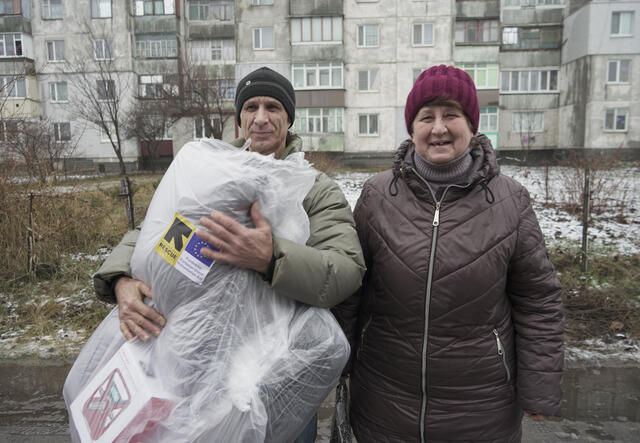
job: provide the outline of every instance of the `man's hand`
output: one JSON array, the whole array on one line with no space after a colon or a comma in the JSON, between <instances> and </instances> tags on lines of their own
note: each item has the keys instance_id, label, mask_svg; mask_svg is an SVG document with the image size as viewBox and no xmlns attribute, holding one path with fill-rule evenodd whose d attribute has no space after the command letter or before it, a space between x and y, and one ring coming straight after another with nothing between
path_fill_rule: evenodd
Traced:
<instances>
[{"instance_id":1,"label":"man's hand","mask_svg":"<svg viewBox=\"0 0 640 443\"><path fill-rule=\"evenodd\" d=\"M547 418L547 416L541 414L537 414L533 413L525 412L525 415L534 421L539 422L545 421Z\"/></svg>"},{"instance_id":2,"label":"man's hand","mask_svg":"<svg viewBox=\"0 0 640 443\"><path fill-rule=\"evenodd\" d=\"M273 254L273 244L271 227L259 211L257 201L251 207L251 216L256 228L247 228L229 217L213 210L209 217L202 217L199 223L209 231L198 230L196 235L220 250L216 251L209 248L202 248L201 253L205 256L217 261L232 264L243 268L250 269L266 274Z\"/></svg>"},{"instance_id":3,"label":"man's hand","mask_svg":"<svg viewBox=\"0 0 640 443\"><path fill-rule=\"evenodd\" d=\"M143 303L144 296L152 298L151 289L142 281L126 277L121 277L116 284L114 290L119 310L120 329L126 339L129 340L136 336L145 342L149 340L149 333L158 336L166 321L165 319L159 312Z\"/></svg>"}]
</instances>

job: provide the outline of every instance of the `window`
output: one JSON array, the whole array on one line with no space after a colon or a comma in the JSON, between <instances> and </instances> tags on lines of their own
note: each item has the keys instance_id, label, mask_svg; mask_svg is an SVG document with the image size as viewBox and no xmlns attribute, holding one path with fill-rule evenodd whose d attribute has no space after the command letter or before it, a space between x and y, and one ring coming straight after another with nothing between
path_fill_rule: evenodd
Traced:
<instances>
[{"instance_id":1,"label":"window","mask_svg":"<svg viewBox=\"0 0 640 443\"><path fill-rule=\"evenodd\" d=\"M196 117L194 120L194 139L207 138L213 137L215 132L221 134L223 129L220 118L216 115L211 115L213 116L209 116L209 124L206 124L205 119L201 117Z\"/></svg>"},{"instance_id":2,"label":"window","mask_svg":"<svg viewBox=\"0 0 640 443\"><path fill-rule=\"evenodd\" d=\"M135 0L135 16L152 15L172 15L175 13L174 4L174 0Z\"/></svg>"},{"instance_id":3,"label":"window","mask_svg":"<svg viewBox=\"0 0 640 443\"><path fill-rule=\"evenodd\" d=\"M293 84L295 89L341 88L343 85L343 66L342 62L321 62L317 63L294 63L292 68L293 70Z\"/></svg>"},{"instance_id":4,"label":"window","mask_svg":"<svg viewBox=\"0 0 640 443\"><path fill-rule=\"evenodd\" d=\"M70 122L62 122L53 124L54 136L56 142L63 142L71 140L71 135Z\"/></svg>"},{"instance_id":5,"label":"window","mask_svg":"<svg viewBox=\"0 0 640 443\"><path fill-rule=\"evenodd\" d=\"M251 5L255 6L264 5L271 5L273 4L273 0L251 0Z\"/></svg>"},{"instance_id":6,"label":"window","mask_svg":"<svg viewBox=\"0 0 640 443\"><path fill-rule=\"evenodd\" d=\"M378 114L358 114L358 121L359 125L358 130L358 134L362 136L374 136L378 135Z\"/></svg>"},{"instance_id":7,"label":"window","mask_svg":"<svg viewBox=\"0 0 640 443\"><path fill-rule=\"evenodd\" d=\"M93 45L94 57L95 60L109 60L113 59L113 41L110 39L98 39L93 41Z\"/></svg>"},{"instance_id":8,"label":"window","mask_svg":"<svg viewBox=\"0 0 640 443\"><path fill-rule=\"evenodd\" d=\"M342 17L307 17L303 18L291 18L291 38L292 44L307 43L338 42L342 41Z\"/></svg>"},{"instance_id":9,"label":"window","mask_svg":"<svg viewBox=\"0 0 640 443\"><path fill-rule=\"evenodd\" d=\"M412 71L413 84L415 82L421 73L427 69L428 68L414 68Z\"/></svg>"},{"instance_id":10,"label":"window","mask_svg":"<svg viewBox=\"0 0 640 443\"><path fill-rule=\"evenodd\" d=\"M14 57L23 55L22 42L22 34L0 34L0 57Z\"/></svg>"},{"instance_id":11,"label":"window","mask_svg":"<svg viewBox=\"0 0 640 443\"><path fill-rule=\"evenodd\" d=\"M101 135L101 142L111 142L111 138L115 140L116 135L115 130L115 126L113 122L105 122L105 124L108 130L108 133L104 126L100 125Z\"/></svg>"},{"instance_id":12,"label":"window","mask_svg":"<svg viewBox=\"0 0 640 443\"><path fill-rule=\"evenodd\" d=\"M628 108L616 108L614 109L607 109L605 115L605 131L618 131L622 132L627 131L627 122Z\"/></svg>"},{"instance_id":13,"label":"window","mask_svg":"<svg viewBox=\"0 0 640 443\"><path fill-rule=\"evenodd\" d=\"M51 82L49 83L51 102L56 103L63 103L68 101L68 88L66 80L61 82Z\"/></svg>"},{"instance_id":14,"label":"window","mask_svg":"<svg viewBox=\"0 0 640 443\"><path fill-rule=\"evenodd\" d=\"M172 140L172 127L166 119L157 115L142 115L141 120L142 124L145 125L145 137L147 140Z\"/></svg>"},{"instance_id":15,"label":"window","mask_svg":"<svg viewBox=\"0 0 640 443\"><path fill-rule=\"evenodd\" d=\"M498 89L498 64L494 63L458 63L456 67L465 70L470 76L474 82L477 89Z\"/></svg>"},{"instance_id":16,"label":"window","mask_svg":"<svg viewBox=\"0 0 640 443\"><path fill-rule=\"evenodd\" d=\"M521 134L525 134L533 132L543 132L543 112L515 112L513 115L513 130Z\"/></svg>"},{"instance_id":17,"label":"window","mask_svg":"<svg viewBox=\"0 0 640 443\"><path fill-rule=\"evenodd\" d=\"M42 0L42 19L62 19L63 17L62 0Z\"/></svg>"},{"instance_id":18,"label":"window","mask_svg":"<svg viewBox=\"0 0 640 443\"><path fill-rule=\"evenodd\" d=\"M57 40L53 41L46 41L47 51L47 60L51 62L57 62L65 60L65 45L63 40Z\"/></svg>"},{"instance_id":19,"label":"window","mask_svg":"<svg viewBox=\"0 0 640 443\"><path fill-rule=\"evenodd\" d=\"M498 42L499 38L499 27L498 20L467 20L463 21L456 21L455 26L455 39L456 43L477 43Z\"/></svg>"},{"instance_id":20,"label":"window","mask_svg":"<svg viewBox=\"0 0 640 443\"><path fill-rule=\"evenodd\" d=\"M480 107L480 118L479 122L478 131L482 133L491 132L498 132L498 107Z\"/></svg>"},{"instance_id":21,"label":"window","mask_svg":"<svg viewBox=\"0 0 640 443\"><path fill-rule=\"evenodd\" d=\"M26 98L27 94L26 89L26 83L25 78L17 78L13 76L0 76L0 97L17 98Z\"/></svg>"},{"instance_id":22,"label":"window","mask_svg":"<svg viewBox=\"0 0 640 443\"><path fill-rule=\"evenodd\" d=\"M294 125L294 131L299 134L328 133L343 133L343 116L344 108L297 108Z\"/></svg>"},{"instance_id":23,"label":"window","mask_svg":"<svg viewBox=\"0 0 640 443\"><path fill-rule=\"evenodd\" d=\"M0 142L12 141L20 134L20 130L22 126L20 121L14 120L5 120L0 121Z\"/></svg>"},{"instance_id":24,"label":"window","mask_svg":"<svg viewBox=\"0 0 640 443\"><path fill-rule=\"evenodd\" d=\"M203 64L210 63L227 63L235 61L235 43L233 39L221 39L219 40L200 40L189 42L189 50L190 60L195 63L199 63Z\"/></svg>"},{"instance_id":25,"label":"window","mask_svg":"<svg viewBox=\"0 0 640 443\"><path fill-rule=\"evenodd\" d=\"M98 99L103 101L110 100L115 100L116 95L115 88L115 80L97 80L97 85Z\"/></svg>"},{"instance_id":26,"label":"window","mask_svg":"<svg viewBox=\"0 0 640 443\"><path fill-rule=\"evenodd\" d=\"M631 36L633 27L634 15L634 11L616 11L612 12L611 25L611 36Z\"/></svg>"},{"instance_id":27,"label":"window","mask_svg":"<svg viewBox=\"0 0 640 443\"><path fill-rule=\"evenodd\" d=\"M0 15L10 15L17 14L20 12L18 11L14 11L14 1L12 0L0 0Z\"/></svg>"},{"instance_id":28,"label":"window","mask_svg":"<svg viewBox=\"0 0 640 443\"><path fill-rule=\"evenodd\" d=\"M370 24L368 25L358 25L358 34L357 47L375 47L379 46L379 25L375 24Z\"/></svg>"},{"instance_id":29,"label":"window","mask_svg":"<svg viewBox=\"0 0 640 443\"><path fill-rule=\"evenodd\" d=\"M91 0L91 18L111 18L112 14L111 7L111 0Z\"/></svg>"},{"instance_id":30,"label":"window","mask_svg":"<svg viewBox=\"0 0 640 443\"><path fill-rule=\"evenodd\" d=\"M365 92L373 92L378 90L377 75L378 69L370 69L368 70L362 70L358 71L358 91Z\"/></svg>"},{"instance_id":31,"label":"window","mask_svg":"<svg viewBox=\"0 0 640 443\"><path fill-rule=\"evenodd\" d=\"M265 27L263 28L254 28L253 33L253 50L261 50L274 49L274 42L273 27Z\"/></svg>"},{"instance_id":32,"label":"window","mask_svg":"<svg viewBox=\"0 0 640 443\"><path fill-rule=\"evenodd\" d=\"M138 35L140 36L136 36L136 57L143 58L177 57L177 41L175 36L150 35L152 36Z\"/></svg>"},{"instance_id":33,"label":"window","mask_svg":"<svg viewBox=\"0 0 640 443\"><path fill-rule=\"evenodd\" d=\"M536 49L556 49L560 48L562 33L561 27L546 27L542 28L524 27L503 27L502 41L503 49L513 49L517 50Z\"/></svg>"},{"instance_id":34,"label":"window","mask_svg":"<svg viewBox=\"0 0 640 443\"><path fill-rule=\"evenodd\" d=\"M234 4L233 0L193 0L188 3L189 20L194 21L216 20L219 21L234 21Z\"/></svg>"},{"instance_id":35,"label":"window","mask_svg":"<svg viewBox=\"0 0 640 443\"><path fill-rule=\"evenodd\" d=\"M139 75L139 87L138 92L140 98L156 99L173 96L177 96L179 92L177 84L173 83L169 77L170 76L156 75Z\"/></svg>"},{"instance_id":36,"label":"window","mask_svg":"<svg viewBox=\"0 0 640 443\"><path fill-rule=\"evenodd\" d=\"M608 66L607 83L627 83L629 82L631 66L631 62L630 58L625 60L611 60L608 62Z\"/></svg>"},{"instance_id":37,"label":"window","mask_svg":"<svg viewBox=\"0 0 640 443\"><path fill-rule=\"evenodd\" d=\"M521 7L519 6L530 7L539 6L558 5L562 5L564 0L504 0L504 6L514 6Z\"/></svg>"},{"instance_id":38,"label":"window","mask_svg":"<svg viewBox=\"0 0 640 443\"><path fill-rule=\"evenodd\" d=\"M423 23L419 24L413 24L413 46L424 46L433 45L433 36L434 32L433 28L433 24L427 23Z\"/></svg>"},{"instance_id":39,"label":"window","mask_svg":"<svg viewBox=\"0 0 640 443\"><path fill-rule=\"evenodd\" d=\"M501 84L501 92L517 92L521 93L534 92L558 92L558 70L520 70L518 71L502 71Z\"/></svg>"}]
</instances>

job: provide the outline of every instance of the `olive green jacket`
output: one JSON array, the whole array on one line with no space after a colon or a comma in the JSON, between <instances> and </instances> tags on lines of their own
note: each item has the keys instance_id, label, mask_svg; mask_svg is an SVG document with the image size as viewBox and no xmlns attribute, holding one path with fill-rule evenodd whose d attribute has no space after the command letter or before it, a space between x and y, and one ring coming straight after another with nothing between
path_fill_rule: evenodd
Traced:
<instances>
[{"instance_id":1,"label":"olive green jacket","mask_svg":"<svg viewBox=\"0 0 640 443\"><path fill-rule=\"evenodd\" d=\"M346 299L360 287L365 268L363 257L350 207L338 185L323 173L318 173L315 183L304 199L303 206L310 220L310 236L305 246L280 238L273 238L275 265L272 281L267 283L279 294L310 305L327 308L335 305ZM115 297L112 286L114 279L121 276L131 276L130 260L139 234L140 227L126 234L94 276L94 287L99 298L108 302L115 303ZM287 137L287 146L279 158L285 158L290 154L301 150L302 140L296 135L289 133ZM232 143L236 146L242 146L244 139L237 139Z\"/></svg>"}]
</instances>

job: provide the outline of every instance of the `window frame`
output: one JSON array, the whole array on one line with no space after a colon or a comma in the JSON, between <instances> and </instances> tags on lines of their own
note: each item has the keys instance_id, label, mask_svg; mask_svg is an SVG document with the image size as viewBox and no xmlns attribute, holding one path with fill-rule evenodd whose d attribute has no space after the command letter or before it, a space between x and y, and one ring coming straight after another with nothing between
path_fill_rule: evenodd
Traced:
<instances>
[{"instance_id":1,"label":"window frame","mask_svg":"<svg viewBox=\"0 0 640 443\"><path fill-rule=\"evenodd\" d=\"M454 28L454 40L455 44L464 45L481 45L494 43L500 43L500 24L498 19L487 18L488 19L456 20ZM476 39L472 41L467 39L469 27L472 23L475 30ZM487 40L477 38L479 35L484 37L485 26L488 26L489 39ZM460 31L462 32L463 39L459 41L457 36ZM491 35L495 30L495 39L491 39L492 35ZM458 28L463 27L461 30Z\"/></svg>"},{"instance_id":2,"label":"window frame","mask_svg":"<svg viewBox=\"0 0 640 443\"><path fill-rule=\"evenodd\" d=\"M606 84L626 84L630 83L631 74L632 68L632 59L612 59L607 61L607 77ZM622 67L624 61L628 66L626 72L626 79L621 79L621 74L624 72ZM615 64L615 80L610 80L611 75L611 70L612 64Z\"/></svg>"},{"instance_id":3,"label":"window frame","mask_svg":"<svg viewBox=\"0 0 640 443\"><path fill-rule=\"evenodd\" d=\"M0 46L2 49L2 55L0 55L0 59L3 58L7 58L24 57L23 37L23 33L15 33L11 32L9 33L0 33ZM7 48L13 48L13 54L7 55ZM6 37L12 39L11 45L7 45Z\"/></svg>"},{"instance_id":4,"label":"window frame","mask_svg":"<svg viewBox=\"0 0 640 443\"><path fill-rule=\"evenodd\" d=\"M52 63L62 63L66 61L66 55L65 40L45 40L47 56L47 62ZM57 48L57 44L61 44L62 58L58 58L58 54L59 50L55 48ZM50 57L51 54L50 49L50 44L53 49L53 53L54 57L52 60Z\"/></svg>"},{"instance_id":5,"label":"window frame","mask_svg":"<svg viewBox=\"0 0 640 443\"><path fill-rule=\"evenodd\" d=\"M156 16L175 15L175 0L133 0L133 12L134 16ZM157 14L156 9L157 4L162 4L162 12ZM151 13L147 13L145 6L148 4L152 5L151 6ZM170 5L172 8L172 12L166 12L166 5Z\"/></svg>"},{"instance_id":6,"label":"window frame","mask_svg":"<svg viewBox=\"0 0 640 443\"><path fill-rule=\"evenodd\" d=\"M63 4L62 0L41 0L41 20L59 20L64 18L64 13ZM52 2L56 2L56 4L59 4L59 16L53 16L52 11L56 9L52 7ZM44 12L47 11L47 13Z\"/></svg>"},{"instance_id":7,"label":"window frame","mask_svg":"<svg viewBox=\"0 0 640 443\"><path fill-rule=\"evenodd\" d=\"M378 137L380 132L379 124L380 122L379 113L358 113L358 137ZM361 130L360 122L363 117L367 118L366 119L367 130L363 133ZM375 117L376 122L375 126L376 131L371 133L371 123L372 117Z\"/></svg>"},{"instance_id":8,"label":"window frame","mask_svg":"<svg viewBox=\"0 0 640 443\"><path fill-rule=\"evenodd\" d=\"M291 45L318 44L341 44L343 40L343 20L341 16L311 16L309 17L294 17L290 19L290 29ZM325 39L326 22L328 19L330 26L329 32L331 38ZM319 21L319 32L314 32L318 25ZM308 28L308 33L305 31L305 24ZM309 38L304 38L307 34ZM319 39L314 37L319 36ZM298 35L294 35L296 32Z\"/></svg>"},{"instance_id":9,"label":"window frame","mask_svg":"<svg viewBox=\"0 0 640 443\"><path fill-rule=\"evenodd\" d=\"M116 89L115 80L111 79L105 79L107 80L100 79L96 79L97 100L101 102L115 101L117 93ZM102 83L105 85L101 90L100 85ZM104 94L101 94L101 91L104 91Z\"/></svg>"},{"instance_id":10,"label":"window frame","mask_svg":"<svg viewBox=\"0 0 640 443\"><path fill-rule=\"evenodd\" d=\"M624 37L629 37L633 36L633 32L635 19L635 11L631 10L620 10L616 11L612 11L611 16L610 36L615 38ZM622 14L626 14L630 15L629 32L621 32L622 18ZM619 15L618 22L618 29L614 33L614 16Z\"/></svg>"},{"instance_id":11,"label":"window frame","mask_svg":"<svg viewBox=\"0 0 640 443\"><path fill-rule=\"evenodd\" d=\"M560 92L560 69L515 69L513 70L506 70L500 71L499 89L501 94L555 94ZM531 90L532 73L536 73L537 83L537 89ZM526 72L526 77L527 89L523 89L521 85ZM546 86L548 89L542 89L543 78L546 78ZM555 89L551 89L554 77L553 73L555 73ZM505 82L509 85L509 89L503 89ZM514 83L517 83L517 89L513 88ZM508 75L508 79L505 80L505 75Z\"/></svg>"},{"instance_id":12,"label":"window frame","mask_svg":"<svg viewBox=\"0 0 640 443\"><path fill-rule=\"evenodd\" d=\"M499 106L485 106L479 108L478 132L484 133L491 132L498 132L499 128ZM486 125L488 128L483 127L482 122L484 116L487 123ZM492 119L495 115L495 125L492 125ZM495 110L495 112L490 112L490 110Z\"/></svg>"},{"instance_id":13,"label":"window frame","mask_svg":"<svg viewBox=\"0 0 640 443\"><path fill-rule=\"evenodd\" d=\"M178 45L176 37L162 34L158 34L156 39L139 38L145 35L143 34L136 36L135 45L135 58L148 59L173 58L177 58L178 54ZM158 55L154 55L154 51Z\"/></svg>"},{"instance_id":14,"label":"window frame","mask_svg":"<svg viewBox=\"0 0 640 443\"><path fill-rule=\"evenodd\" d=\"M10 75L0 75L0 97L8 99L26 99L28 96L28 88L25 76L16 78ZM11 85L10 89L7 89L7 85ZM24 90L24 95L19 95L23 92ZM8 94L9 91L12 94Z\"/></svg>"},{"instance_id":15,"label":"window frame","mask_svg":"<svg viewBox=\"0 0 640 443\"><path fill-rule=\"evenodd\" d=\"M100 38L93 40L93 52L94 60L99 61L114 60L113 47L113 39ZM97 43L101 48L101 52L102 50L103 57L98 57L96 49L97 49Z\"/></svg>"},{"instance_id":16,"label":"window frame","mask_svg":"<svg viewBox=\"0 0 640 443\"><path fill-rule=\"evenodd\" d=\"M51 103L69 103L69 96L68 81L53 81L49 83L49 94ZM65 84L66 92L66 99L60 99L60 94L58 85Z\"/></svg>"},{"instance_id":17,"label":"window frame","mask_svg":"<svg viewBox=\"0 0 640 443\"><path fill-rule=\"evenodd\" d=\"M210 0L192 0L188 2L187 13L188 21L214 21L227 22L235 20L235 2L231 0L223 1L215 4ZM195 18L194 17L193 11L196 11Z\"/></svg>"},{"instance_id":18,"label":"window frame","mask_svg":"<svg viewBox=\"0 0 640 443\"><path fill-rule=\"evenodd\" d=\"M321 61L319 62L295 62L291 64L292 74L292 83L295 90L308 90L331 89L344 89L344 63L341 61ZM328 70L329 81L329 85L321 85L320 80L324 70ZM309 86L308 81L308 74L313 74L316 81L314 85ZM334 84L334 74L339 71L339 84ZM302 75L303 86L300 86L297 75Z\"/></svg>"},{"instance_id":19,"label":"window frame","mask_svg":"<svg viewBox=\"0 0 640 443\"><path fill-rule=\"evenodd\" d=\"M204 118L200 116L196 116L193 121L194 125L193 135L194 135L193 140L198 140L202 138L210 138L214 137L212 133L209 137L206 137L206 128L204 122ZM212 114L209 116L213 127L214 125L212 121L217 120L221 133L223 132L224 128L221 120L219 115L215 114ZM201 125L202 136L198 137L197 132L198 128L197 127L197 122L200 121Z\"/></svg>"},{"instance_id":20,"label":"window frame","mask_svg":"<svg viewBox=\"0 0 640 443\"><path fill-rule=\"evenodd\" d=\"M540 111L515 111L512 115L512 130L521 136L521 135L533 133L539 133L544 132L544 112ZM533 127L525 128L518 128L516 124L516 115L522 120L522 116L527 116L527 119L530 120L530 115L535 117L540 116L540 128ZM534 123L538 123L535 120Z\"/></svg>"},{"instance_id":21,"label":"window frame","mask_svg":"<svg viewBox=\"0 0 640 443\"><path fill-rule=\"evenodd\" d=\"M412 23L412 47L430 47L434 46L435 42L435 27L434 23L426 22L419 23ZM425 33L425 28L430 25L431 31L431 43L424 43ZM422 28L420 33L422 40L420 43L416 43L415 39L416 35L416 26Z\"/></svg>"},{"instance_id":22,"label":"window frame","mask_svg":"<svg viewBox=\"0 0 640 443\"><path fill-rule=\"evenodd\" d=\"M269 27L257 27L252 29L252 43L254 51L266 51L275 50L275 31L273 26ZM264 30L271 30L271 34L272 46L270 47L263 47L264 37ZM260 45L258 48L256 45L256 31L259 35L259 41Z\"/></svg>"},{"instance_id":23,"label":"window frame","mask_svg":"<svg viewBox=\"0 0 640 443\"><path fill-rule=\"evenodd\" d=\"M503 27L500 37L500 42L501 50L506 51L543 50L556 50L561 49L562 43L562 27L553 25L555 26L511 26ZM553 40L549 40L545 38L554 33L558 38ZM531 46L532 41L537 43Z\"/></svg>"},{"instance_id":24,"label":"window frame","mask_svg":"<svg viewBox=\"0 0 640 443\"><path fill-rule=\"evenodd\" d=\"M251 0L250 5L251 6L270 6L274 4L274 1L272 0Z\"/></svg>"},{"instance_id":25,"label":"window frame","mask_svg":"<svg viewBox=\"0 0 640 443\"><path fill-rule=\"evenodd\" d=\"M606 108L605 111L604 123L603 128L603 132L617 132L619 133L628 132L629 114L629 107L617 107L615 108ZM617 121L620 114L624 114L624 129L616 129ZM608 114L613 111L612 120L613 127L607 128ZM619 111L625 111L622 113Z\"/></svg>"},{"instance_id":26,"label":"window frame","mask_svg":"<svg viewBox=\"0 0 640 443\"><path fill-rule=\"evenodd\" d=\"M500 89L500 78L499 63L479 63L463 62L454 64L456 67L463 70L469 74L478 90L483 90ZM481 72L484 73L485 79L485 83L482 85L478 84L478 78ZM495 77L496 81L495 85L490 84L490 80L492 73L495 73Z\"/></svg>"},{"instance_id":27,"label":"window frame","mask_svg":"<svg viewBox=\"0 0 640 443\"><path fill-rule=\"evenodd\" d=\"M71 129L70 122L54 122L53 125L54 139L56 143L65 143L71 141ZM62 130L63 124L67 129L66 133ZM62 136L67 135L67 138Z\"/></svg>"},{"instance_id":28,"label":"window frame","mask_svg":"<svg viewBox=\"0 0 640 443\"><path fill-rule=\"evenodd\" d=\"M363 93L374 93L379 92L379 76L379 68L370 68L368 69L361 69L357 70L357 91ZM362 90L361 86L361 73L366 73L367 78L366 83L367 88ZM372 78L372 72L373 74L373 81Z\"/></svg>"},{"instance_id":29,"label":"window frame","mask_svg":"<svg viewBox=\"0 0 640 443\"><path fill-rule=\"evenodd\" d=\"M90 11L91 9L91 19L104 19L113 17L113 7L112 0L91 0ZM105 4L109 4L108 12L103 12L101 9L101 5ZM100 15L104 13L109 15Z\"/></svg>"},{"instance_id":30,"label":"window frame","mask_svg":"<svg viewBox=\"0 0 640 443\"><path fill-rule=\"evenodd\" d=\"M325 135L344 134L344 107L311 107L307 108L297 108L296 111L294 126L294 132L298 134L319 135ZM320 122L320 132L314 129L318 127L315 123L313 132L309 130L309 121ZM318 112L318 114L310 114L310 111ZM328 130L324 131L325 127ZM332 127L334 130L330 130Z\"/></svg>"},{"instance_id":31,"label":"window frame","mask_svg":"<svg viewBox=\"0 0 640 443\"><path fill-rule=\"evenodd\" d=\"M357 48L376 48L380 47L380 24L372 23L365 23L357 25L357 29L356 38ZM366 28L376 28L376 45L366 45Z\"/></svg>"}]
</instances>

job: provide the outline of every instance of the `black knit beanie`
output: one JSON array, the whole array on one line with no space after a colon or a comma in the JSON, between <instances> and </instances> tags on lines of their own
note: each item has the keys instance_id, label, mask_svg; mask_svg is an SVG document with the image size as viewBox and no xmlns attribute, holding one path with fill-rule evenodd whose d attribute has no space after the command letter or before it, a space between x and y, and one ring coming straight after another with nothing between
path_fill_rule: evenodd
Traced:
<instances>
[{"instance_id":1,"label":"black knit beanie","mask_svg":"<svg viewBox=\"0 0 640 443\"><path fill-rule=\"evenodd\" d=\"M237 85L235 100L236 120L239 126L241 126L240 115L242 107L245 101L256 96L266 96L274 98L281 102L288 115L290 123L289 127L293 124L295 117L295 93L292 85L290 81L282 75L267 67L262 67L245 76Z\"/></svg>"}]
</instances>

